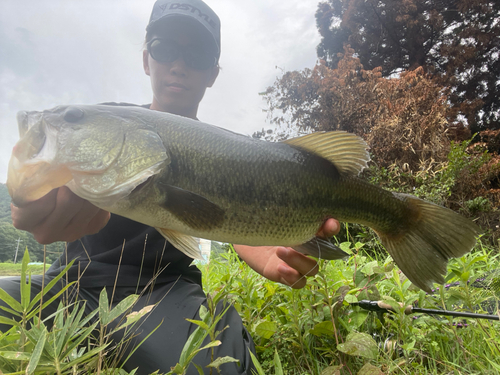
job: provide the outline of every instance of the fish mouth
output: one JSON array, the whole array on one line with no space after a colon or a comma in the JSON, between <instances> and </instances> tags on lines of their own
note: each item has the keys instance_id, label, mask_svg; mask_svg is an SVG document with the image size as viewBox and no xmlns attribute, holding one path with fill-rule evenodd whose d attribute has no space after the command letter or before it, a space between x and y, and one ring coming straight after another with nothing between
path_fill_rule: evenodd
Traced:
<instances>
[{"instance_id":1,"label":"fish mouth","mask_svg":"<svg viewBox=\"0 0 500 375\"><path fill-rule=\"evenodd\" d=\"M63 186L73 179L72 175L68 168L61 166L55 168L45 161L40 161L33 163L22 163L14 156L12 156L9 165L8 176L6 184L13 203L17 206L21 206L41 198L54 189Z\"/></svg>"},{"instance_id":2,"label":"fish mouth","mask_svg":"<svg viewBox=\"0 0 500 375\"><path fill-rule=\"evenodd\" d=\"M18 130L20 138L21 138L26 134L29 129L28 118L28 112L26 111L19 111L16 116L18 124Z\"/></svg>"},{"instance_id":3,"label":"fish mouth","mask_svg":"<svg viewBox=\"0 0 500 375\"><path fill-rule=\"evenodd\" d=\"M53 132L47 131L42 120L42 114L31 112L21 111L17 114L18 128L22 139L14 146L8 169L7 184L8 190L14 204L18 206L22 206L43 197L53 189L64 185L73 178L68 168L57 164L53 164L54 153L51 148L55 141Z\"/></svg>"},{"instance_id":4,"label":"fish mouth","mask_svg":"<svg viewBox=\"0 0 500 375\"><path fill-rule=\"evenodd\" d=\"M43 112L33 111L19 111L16 116L17 121L18 125L18 129L19 137L23 138L29 130L31 128L41 121L43 116Z\"/></svg>"},{"instance_id":5,"label":"fish mouth","mask_svg":"<svg viewBox=\"0 0 500 375\"><path fill-rule=\"evenodd\" d=\"M93 117L74 125L68 108L64 106L42 112L19 112L18 117L18 127L22 136L13 149L7 177L7 186L14 205L21 206L41 198L54 189L65 185L75 194L99 207L111 207L130 194L133 190L140 191L148 186L148 179L161 171L164 166L169 163L169 158L162 140L154 129L138 128L128 120L108 115L107 109L96 109ZM105 122L108 126L102 126L101 121Z\"/></svg>"}]
</instances>

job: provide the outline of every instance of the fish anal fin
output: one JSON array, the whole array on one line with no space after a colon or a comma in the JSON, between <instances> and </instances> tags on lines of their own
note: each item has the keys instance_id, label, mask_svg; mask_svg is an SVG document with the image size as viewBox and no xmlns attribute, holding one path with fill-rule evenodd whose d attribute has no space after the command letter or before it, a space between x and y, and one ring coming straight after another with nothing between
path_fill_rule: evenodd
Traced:
<instances>
[{"instance_id":1,"label":"fish anal fin","mask_svg":"<svg viewBox=\"0 0 500 375\"><path fill-rule=\"evenodd\" d=\"M363 139L354 134L342 131L334 131L330 132L318 132L287 140L282 142L294 147L300 148L328 160L336 166L340 172L354 175L358 175L367 165L370 159L368 151L368 146Z\"/></svg>"},{"instance_id":2,"label":"fish anal fin","mask_svg":"<svg viewBox=\"0 0 500 375\"><path fill-rule=\"evenodd\" d=\"M303 244L291 247L295 250L301 253L315 257L319 259L333 260L344 259L350 255L346 253L338 247L330 242L319 237L316 237Z\"/></svg>"},{"instance_id":3,"label":"fish anal fin","mask_svg":"<svg viewBox=\"0 0 500 375\"><path fill-rule=\"evenodd\" d=\"M186 255L192 258L197 259L203 260L200 249L199 248L198 243L194 237L181 233L177 231L163 228L156 228L173 246Z\"/></svg>"},{"instance_id":4,"label":"fish anal fin","mask_svg":"<svg viewBox=\"0 0 500 375\"><path fill-rule=\"evenodd\" d=\"M204 197L192 192L173 186L166 186L166 198L162 206L170 212L180 221L194 230L199 230L208 231L218 227L223 223L225 211L222 208Z\"/></svg>"}]
</instances>

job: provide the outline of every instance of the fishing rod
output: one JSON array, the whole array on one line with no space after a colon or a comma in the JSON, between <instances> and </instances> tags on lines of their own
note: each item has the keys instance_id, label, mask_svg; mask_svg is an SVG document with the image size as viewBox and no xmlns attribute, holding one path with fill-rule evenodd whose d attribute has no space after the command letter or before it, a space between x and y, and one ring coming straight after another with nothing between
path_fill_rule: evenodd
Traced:
<instances>
[{"instance_id":1,"label":"fishing rod","mask_svg":"<svg viewBox=\"0 0 500 375\"><path fill-rule=\"evenodd\" d=\"M497 315L480 314L476 313L458 312L445 310L431 309L421 308L415 307L410 305L410 306L405 307L404 312L407 315L415 313L433 314L459 317L474 318L494 320L500 321L500 317ZM351 303L351 305L359 306L367 311L384 312L394 311L394 308L390 305L381 301L362 300L357 302ZM400 305L402 308L403 306L401 303Z\"/></svg>"}]
</instances>

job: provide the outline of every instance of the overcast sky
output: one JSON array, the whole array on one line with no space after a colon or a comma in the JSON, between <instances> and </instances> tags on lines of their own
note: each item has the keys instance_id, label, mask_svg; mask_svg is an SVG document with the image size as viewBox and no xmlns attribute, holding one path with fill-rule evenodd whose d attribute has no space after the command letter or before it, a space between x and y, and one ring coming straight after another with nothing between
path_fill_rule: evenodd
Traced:
<instances>
[{"instance_id":1,"label":"overcast sky","mask_svg":"<svg viewBox=\"0 0 500 375\"><path fill-rule=\"evenodd\" d=\"M91 104L108 101L127 102L142 104L150 102L152 97L149 79L142 70L142 48L146 26L155 0L1 0L0 9L0 182L5 182L11 150L18 138L15 116L18 110L41 110L64 104ZM258 95L274 82L280 71L277 67L287 70L294 70L314 67L316 60L316 48L320 39L315 24L314 16L319 0L206 0L221 19L222 52L220 63L222 70L213 88L208 90L198 113L200 120L246 134L267 127L264 100Z\"/></svg>"}]
</instances>

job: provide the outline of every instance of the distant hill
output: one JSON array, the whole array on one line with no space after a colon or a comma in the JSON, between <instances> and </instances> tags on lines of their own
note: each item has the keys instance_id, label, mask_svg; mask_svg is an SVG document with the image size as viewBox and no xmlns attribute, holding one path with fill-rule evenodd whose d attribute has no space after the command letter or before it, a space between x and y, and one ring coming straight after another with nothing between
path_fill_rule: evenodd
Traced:
<instances>
[{"instance_id":1,"label":"distant hill","mask_svg":"<svg viewBox=\"0 0 500 375\"><path fill-rule=\"evenodd\" d=\"M6 185L2 183L0 183L0 221L2 221L6 219L10 221L10 207L11 199L8 193L8 190Z\"/></svg>"},{"instance_id":2,"label":"distant hill","mask_svg":"<svg viewBox=\"0 0 500 375\"><path fill-rule=\"evenodd\" d=\"M0 182L0 262L13 261L19 240L19 244L18 263L22 257L25 248L28 247L31 261L43 261L43 246L36 242L36 241L30 233L16 229L12 224L11 217L11 210L10 206L11 200L6 185ZM59 257L59 254L63 252L66 244L62 242L58 242L46 246L48 263L50 263Z\"/></svg>"}]
</instances>

